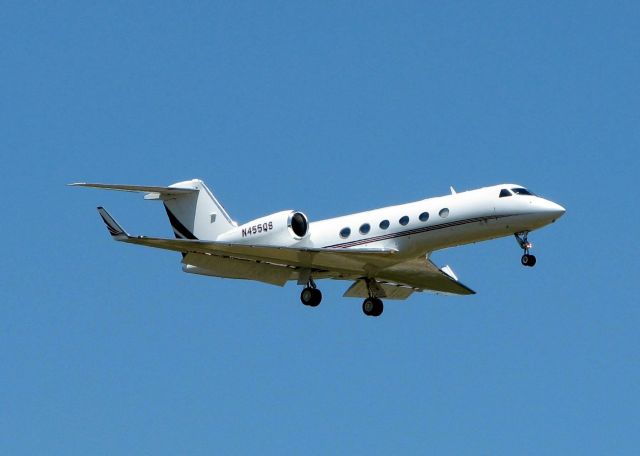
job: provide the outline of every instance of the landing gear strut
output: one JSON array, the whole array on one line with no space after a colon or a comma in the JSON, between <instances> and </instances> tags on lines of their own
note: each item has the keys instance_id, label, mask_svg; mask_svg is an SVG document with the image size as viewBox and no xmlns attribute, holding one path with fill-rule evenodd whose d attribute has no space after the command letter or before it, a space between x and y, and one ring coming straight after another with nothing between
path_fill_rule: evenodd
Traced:
<instances>
[{"instance_id":1,"label":"landing gear strut","mask_svg":"<svg viewBox=\"0 0 640 456\"><path fill-rule=\"evenodd\" d=\"M383 293L380 287L374 279L366 279L365 278L369 294L369 297L364 300L362 305L362 309L365 315L370 316L378 317L383 313L384 307L382 300L375 296L379 293Z\"/></svg>"},{"instance_id":2,"label":"landing gear strut","mask_svg":"<svg viewBox=\"0 0 640 456\"><path fill-rule=\"evenodd\" d=\"M532 243L528 242L528 232L525 232L519 233L515 233L514 235L518 243L524 252L523 256L521 258L521 264L524 266L533 267L536 263L536 257L528 252L533 247Z\"/></svg>"},{"instance_id":3,"label":"landing gear strut","mask_svg":"<svg viewBox=\"0 0 640 456\"><path fill-rule=\"evenodd\" d=\"M322 299L322 294L320 290L318 290L315 283L310 276L307 285L302 291L300 297L302 303L308 306L315 307L319 305Z\"/></svg>"}]
</instances>

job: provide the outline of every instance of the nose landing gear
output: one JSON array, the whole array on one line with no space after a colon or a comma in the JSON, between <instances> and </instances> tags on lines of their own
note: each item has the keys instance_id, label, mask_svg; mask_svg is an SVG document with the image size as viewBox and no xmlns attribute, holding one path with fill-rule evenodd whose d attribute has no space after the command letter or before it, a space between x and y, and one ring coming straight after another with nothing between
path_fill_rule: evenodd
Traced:
<instances>
[{"instance_id":1,"label":"nose landing gear","mask_svg":"<svg viewBox=\"0 0 640 456\"><path fill-rule=\"evenodd\" d=\"M514 235L517 241L524 253L521 259L521 263L523 266L532 267L536 264L536 257L528 252L533 247L532 243L528 242L528 232L522 232L520 233L515 233Z\"/></svg>"},{"instance_id":2,"label":"nose landing gear","mask_svg":"<svg viewBox=\"0 0 640 456\"><path fill-rule=\"evenodd\" d=\"M521 264L524 266L533 267L536 263L536 258L534 255L528 254L524 254L521 258Z\"/></svg>"}]
</instances>

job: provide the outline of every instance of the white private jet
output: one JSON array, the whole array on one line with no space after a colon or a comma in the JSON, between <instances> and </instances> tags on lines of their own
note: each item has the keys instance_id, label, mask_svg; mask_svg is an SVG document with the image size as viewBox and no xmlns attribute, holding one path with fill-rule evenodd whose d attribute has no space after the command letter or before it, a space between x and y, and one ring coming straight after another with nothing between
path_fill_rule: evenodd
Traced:
<instances>
[{"instance_id":1,"label":"white private jet","mask_svg":"<svg viewBox=\"0 0 640 456\"><path fill-rule=\"evenodd\" d=\"M112 237L117 241L181 252L183 272L226 278L254 280L281 286L292 279L302 286L301 300L304 305L316 307L323 297L314 281L329 278L354 282L343 296L365 298L361 308L367 316L379 316L383 311L383 299L407 299L415 290L449 294L466 295L476 293L460 282L449 266L439 268L428 259L432 252L450 247L513 235L524 252L520 262L526 266L533 266L537 260L529 251L528 233L554 222L566 212L560 205L535 195L520 185L504 184L458 193L451 187L451 194L310 223L306 215L300 211L287 210L268 215L240 225L234 221L202 181L194 179L165 187L87 183L69 184L75 186L146 193L145 200L162 200L176 239L129 235L101 206L98 210Z\"/></svg>"}]
</instances>

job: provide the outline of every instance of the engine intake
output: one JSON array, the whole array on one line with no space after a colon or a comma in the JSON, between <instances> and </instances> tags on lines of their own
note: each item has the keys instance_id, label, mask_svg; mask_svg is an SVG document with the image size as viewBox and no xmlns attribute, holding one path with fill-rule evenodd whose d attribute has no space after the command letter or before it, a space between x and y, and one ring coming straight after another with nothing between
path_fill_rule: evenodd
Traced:
<instances>
[{"instance_id":1,"label":"engine intake","mask_svg":"<svg viewBox=\"0 0 640 456\"><path fill-rule=\"evenodd\" d=\"M288 222L288 226L296 238L300 239L306 236L308 230L309 224L306 215L300 212L293 212L289 217Z\"/></svg>"}]
</instances>

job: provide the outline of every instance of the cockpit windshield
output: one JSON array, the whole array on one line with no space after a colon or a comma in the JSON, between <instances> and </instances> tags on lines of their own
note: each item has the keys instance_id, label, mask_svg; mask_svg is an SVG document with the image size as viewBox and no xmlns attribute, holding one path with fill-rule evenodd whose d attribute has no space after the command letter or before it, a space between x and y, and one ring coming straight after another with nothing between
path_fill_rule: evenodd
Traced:
<instances>
[{"instance_id":1,"label":"cockpit windshield","mask_svg":"<svg viewBox=\"0 0 640 456\"><path fill-rule=\"evenodd\" d=\"M533 193L528 190L524 188L513 188L511 189L514 194L521 195L526 195L535 196L534 193Z\"/></svg>"}]
</instances>

